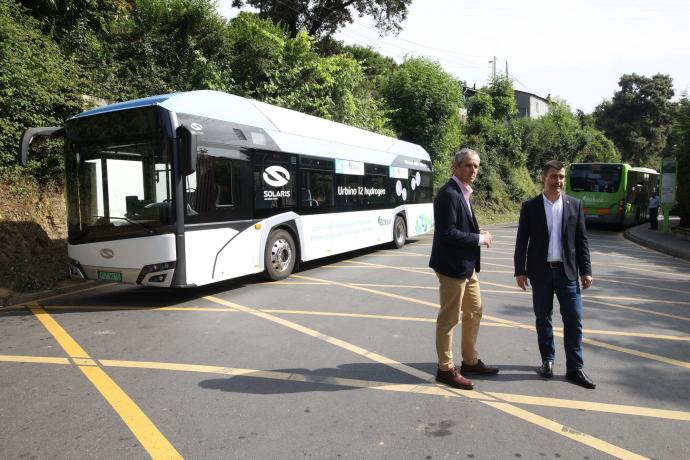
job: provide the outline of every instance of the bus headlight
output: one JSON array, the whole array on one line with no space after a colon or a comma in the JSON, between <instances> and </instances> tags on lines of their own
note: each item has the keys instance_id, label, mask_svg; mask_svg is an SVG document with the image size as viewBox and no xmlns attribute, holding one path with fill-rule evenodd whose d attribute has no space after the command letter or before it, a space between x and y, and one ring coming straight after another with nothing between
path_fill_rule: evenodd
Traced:
<instances>
[{"instance_id":1,"label":"bus headlight","mask_svg":"<svg viewBox=\"0 0 690 460\"><path fill-rule=\"evenodd\" d=\"M176 266L176 261L166 262L154 264L147 265L143 267L137 279L137 284L141 284L147 276L154 273L158 273L148 277L147 282L162 283L166 281L167 276ZM163 272L165 273L160 273L157 272Z\"/></svg>"}]
</instances>

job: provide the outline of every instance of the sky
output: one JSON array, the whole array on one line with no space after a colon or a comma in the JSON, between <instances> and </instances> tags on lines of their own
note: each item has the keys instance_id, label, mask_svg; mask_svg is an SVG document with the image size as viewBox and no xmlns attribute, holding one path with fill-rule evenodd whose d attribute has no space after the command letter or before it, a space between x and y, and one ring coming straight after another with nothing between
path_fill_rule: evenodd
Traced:
<instances>
[{"instance_id":1,"label":"sky","mask_svg":"<svg viewBox=\"0 0 690 460\"><path fill-rule=\"evenodd\" d=\"M400 63L407 56L422 56L438 61L447 72L471 86L483 87L491 80L494 55L497 73L505 73L507 67L515 88L544 97L550 96L566 101L571 109L591 113L604 99L611 99L623 74L636 73L650 77L658 73L669 75L673 78L676 100L683 91L690 93L690 0L413 0L399 34L381 37L369 18L355 18L355 22L339 31L335 37L345 43L368 46ZM234 17L239 10L230 7L231 0L218 0L218 11L228 17Z\"/></svg>"}]
</instances>

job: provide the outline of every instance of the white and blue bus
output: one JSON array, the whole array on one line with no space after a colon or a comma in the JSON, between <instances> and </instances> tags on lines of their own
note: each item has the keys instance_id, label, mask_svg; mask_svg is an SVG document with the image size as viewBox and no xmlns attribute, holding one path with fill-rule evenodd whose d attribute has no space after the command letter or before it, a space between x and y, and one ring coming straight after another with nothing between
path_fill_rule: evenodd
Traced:
<instances>
[{"instance_id":1,"label":"white and blue bus","mask_svg":"<svg viewBox=\"0 0 690 460\"><path fill-rule=\"evenodd\" d=\"M425 233L433 228L432 192L432 168L428 153L418 145L271 105L216 91L193 91L146 98L104 106L69 118L62 127L28 128L21 139L21 162L26 165L29 146L37 136L65 138L69 268L71 277L165 287L197 286L263 271L270 280L286 278L298 263L384 243L402 247L407 238Z\"/></svg>"}]
</instances>

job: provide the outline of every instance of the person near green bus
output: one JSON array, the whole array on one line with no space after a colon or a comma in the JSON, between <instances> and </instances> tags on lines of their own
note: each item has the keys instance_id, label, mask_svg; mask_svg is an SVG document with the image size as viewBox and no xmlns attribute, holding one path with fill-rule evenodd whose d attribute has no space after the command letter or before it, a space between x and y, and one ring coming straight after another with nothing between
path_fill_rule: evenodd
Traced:
<instances>
[{"instance_id":1,"label":"person near green bus","mask_svg":"<svg viewBox=\"0 0 690 460\"><path fill-rule=\"evenodd\" d=\"M648 207L649 207L650 229L657 230L658 228L658 217L659 203L659 199L658 195L656 191L652 191Z\"/></svg>"},{"instance_id":2,"label":"person near green bus","mask_svg":"<svg viewBox=\"0 0 690 460\"><path fill-rule=\"evenodd\" d=\"M523 204L519 220L514 257L516 283L524 292L531 281L533 305L536 318L536 327L542 364L536 371L544 378L552 378L555 352L552 318L554 293L558 299L564 327L564 340L566 360L566 380L593 390L596 386L583 369L582 336L582 301L578 273L583 289L589 288L593 281L583 207L581 201L563 193L565 185L565 167L559 160L549 160L542 168L543 193Z\"/></svg>"}]
</instances>

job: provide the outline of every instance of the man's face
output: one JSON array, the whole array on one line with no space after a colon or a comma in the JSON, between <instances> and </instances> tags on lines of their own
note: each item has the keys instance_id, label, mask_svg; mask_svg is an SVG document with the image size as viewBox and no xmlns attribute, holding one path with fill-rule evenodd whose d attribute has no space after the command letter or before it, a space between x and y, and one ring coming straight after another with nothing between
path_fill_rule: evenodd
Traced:
<instances>
[{"instance_id":1,"label":"man's face","mask_svg":"<svg viewBox=\"0 0 690 460\"><path fill-rule=\"evenodd\" d=\"M453 162L453 174L462 182L468 184L472 183L476 178L480 162L479 157L468 153L460 164Z\"/></svg>"},{"instance_id":2,"label":"man's face","mask_svg":"<svg viewBox=\"0 0 690 460\"><path fill-rule=\"evenodd\" d=\"M545 194L549 195L554 194L558 195L562 192L565 185L565 168L558 170L554 168L548 168L546 175L542 177L543 182L544 186L544 190Z\"/></svg>"}]
</instances>

